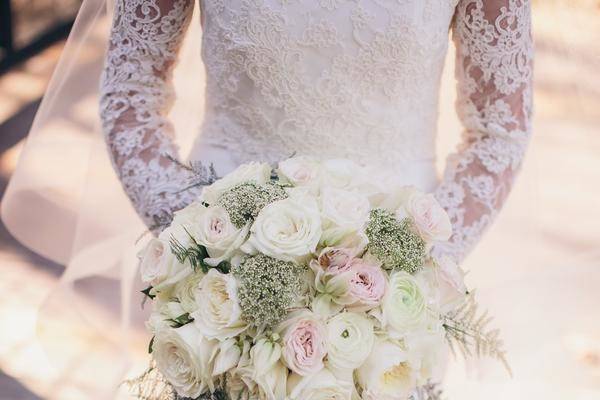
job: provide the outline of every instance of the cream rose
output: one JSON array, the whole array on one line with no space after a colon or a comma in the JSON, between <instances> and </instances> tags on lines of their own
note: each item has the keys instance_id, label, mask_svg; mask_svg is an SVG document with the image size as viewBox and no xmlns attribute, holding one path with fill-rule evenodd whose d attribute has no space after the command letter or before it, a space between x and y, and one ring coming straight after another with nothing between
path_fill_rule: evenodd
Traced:
<instances>
[{"instance_id":1,"label":"cream rose","mask_svg":"<svg viewBox=\"0 0 600 400\"><path fill-rule=\"evenodd\" d=\"M187 278L178 282L175 286L172 294L178 299L183 310L188 313L192 313L196 311L198 307L196 300L196 296L200 283L204 276L203 271L196 271Z\"/></svg>"},{"instance_id":2,"label":"cream rose","mask_svg":"<svg viewBox=\"0 0 600 400\"><path fill-rule=\"evenodd\" d=\"M216 343L203 338L193 324L189 324L176 329L166 326L157 331L153 345L153 355L157 368L180 396L184 397L195 398L208 389L214 390L211 374L210 358Z\"/></svg>"},{"instance_id":3,"label":"cream rose","mask_svg":"<svg viewBox=\"0 0 600 400\"><path fill-rule=\"evenodd\" d=\"M288 382L288 395L287 399L292 400L351 400L353 391L353 383L346 381L337 379L335 375L327 369L322 369L314 375L303 377L299 375L295 374L290 375Z\"/></svg>"},{"instance_id":4,"label":"cream rose","mask_svg":"<svg viewBox=\"0 0 600 400\"><path fill-rule=\"evenodd\" d=\"M254 182L258 184L264 184L270 180L271 172L271 167L266 163L250 162L252 163L243 164L233 171L209 186L205 187L202 192L201 197L203 201L211 205L216 204L223 193L234 186L241 183L248 182Z\"/></svg>"},{"instance_id":5,"label":"cream rose","mask_svg":"<svg viewBox=\"0 0 600 400\"><path fill-rule=\"evenodd\" d=\"M327 187L322 190L321 197L321 205L324 224L327 228L345 228L351 230L361 230L365 225L369 217L369 213L371 208L369 201L365 196L358 192L332 188Z\"/></svg>"},{"instance_id":6,"label":"cream rose","mask_svg":"<svg viewBox=\"0 0 600 400\"><path fill-rule=\"evenodd\" d=\"M193 271L189 264L181 264L172 253L170 247L168 240L163 237L151 239L141 254L140 268L141 278L144 282L150 283L157 292L165 289L171 285L173 285L191 275Z\"/></svg>"},{"instance_id":7,"label":"cream rose","mask_svg":"<svg viewBox=\"0 0 600 400\"><path fill-rule=\"evenodd\" d=\"M363 389L363 399L368 400L406 400L411 392L416 388L418 372L414 365L414 361L410 359L409 354L401 347L397 343L381 339L376 340L370 355L364 363L357 371L357 380Z\"/></svg>"},{"instance_id":8,"label":"cream rose","mask_svg":"<svg viewBox=\"0 0 600 400\"><path fill-rule=\"evenodd\" d=\"M341 189L350 189L359 187L365 180L365 169L353 161L346 159L333 159L323 162L323 187L331 187Z\"/></svg>"},{"instance_id":9,"label":"cream rose","mask_svg":"<svg viewBox=\"0 0 600 400\"><path fill-rule=\"evenodd\" d=\"M413 219L416 227L423 238L428 241L447 241L450 237L452 233L452 227L449 216L446 212L440 205L432 194L425 194L416 190L407 200L404 209L399 209L397 212L398 217L400 218L407 214Z\"/></svg>"},{"instance_id":10,"label":"cream rose","mask_svg":"<svg viewBox=\"0 0 600 400\"><path fill-rule=\"evenodd\" d=\"M428 311L427 306L427 298L419 282L411 275L403 271L399 271L392 274L389 281L387 292L383 299L382 307L384 323L390 330L390 334L398 336L403 336L420 328L427 322Z\"/></svg>"},{"instance_id":11,"label":"cream rose","mask_svg":"<svg viewBox=\"0 0 600 400\"><path fill-rule=\"evenodd\" d=\"M237 296L237 283L233 275L221 273L215 269L211 269L201 281L196 295L197 311L191 314L194 319L194 323L202 334L211 339L216 339L223 340L238 335L246 329L248 325L241 319L241 310Z\"/></svg>"},{"instance_id":12,"label":"cream rose","mask_svg":"<svg viewBox=\"0 0 600 400\"><path fill-rule=\"evenodd\" d=\"M362 313L348 312L342 312L329 319L326 326L327 338L328 364L335 370L350 370L358 368L365 360L371 351L373 345L374 339L373 323Z\"/></svg>"},{"instance_id":13,"label":"cream rose","mask_svg":"<svg viewBox=\"0 0 600 400\"><path fill-rule=\"evenodd\" d=\"M313 374L322 369L324 365L323 360L326 354L326 340L325 327L322 321L314 314L310 310L305 310L292 315L277 328L283 340L283 359L286 366L294 372L302 376L308 376Z\"/></svg>"},{"instance_id":14,"label":"cream rose","mask_svg":"<svg viewBox=\"0 0 600 400\"><path fill-rule=\"evenodd\" d=\"M241 229L236 228L231 221L227 212L223 207L217 206L206 208L198 217L197 221L193 227L194 237L197 242L205 246L210 257L204 260L210 265L217 266L221 261L228 260L238 250L245 240L248 233L248 226Z\"/></svg>"},{"instance_id":15,"label":"cream rose","mask_svg":"<svg viewBox=\"0 0 600 400\"><path fill-rule=\"evenodd\" d=\"M262 209L251 228L251 235L247 242L248 247L244 248L250 252L259 252L272 257L286 261L302 262L309 255L315 251L322 232L319 211L315 200L310 197L292 197L277 201L268 205Z\"/></svg>"},{"instance_id":16,"label":"cream rose","mask_svg":"<svg viewBox=\"0 0 600 400\"><path fill-rule=\"evenodd\" d=\"M290 158L279 163L277 173L280 180L284 183L288 183L296 187L306 187L310 188L311 192L316 193L321 177L321 168L319 163L315 160L309 157L301 156Z\"/></svg>"}]
</instances>

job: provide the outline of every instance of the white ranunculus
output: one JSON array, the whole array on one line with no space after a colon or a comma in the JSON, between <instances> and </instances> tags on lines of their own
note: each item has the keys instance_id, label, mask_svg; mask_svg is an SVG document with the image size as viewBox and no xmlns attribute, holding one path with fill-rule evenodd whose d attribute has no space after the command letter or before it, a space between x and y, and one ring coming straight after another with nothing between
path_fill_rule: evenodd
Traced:
<instances>
[{"instance_id":1,"label":"white ranunculus","mask_svg":"<svg viewBox=\"0 0 600 400\"><path fill-rule=\"evenodd\" d=\"M288 400L351 400L353 391L353 383L338 379L332 372L327 369L322 369L314 375L304 377L292 373L288 380Z\"/></svg>"},{"instance_id":2,"label":"white ranunculus","mask_svg":"<svg viewBox=\"0 0 600 400\"><path fill-rule=\"evenodd\" d=\"M184 311L191 314L198 309L198 305L196 301L196 294L199 287L200 283L204 276L203 271L196 271L187 278L178 282L175 286L172 295L179 300L179 302Z\"/></svg>"},{"instance_id":3,"label":"white ranunculus","mask_svg":"<svg viewBox=\"0 0 600 400\"><path fill-rule=\"evenodd\" d=\"M166 289L168 286L173 285L189 276L193 271L189 264L181 264L171 251L169 241L164 238L160 237L151 239L141 254L140 271L142 280L151 284L156 292Z\"/></svg>"},{"instance_id":4,"label":"white ranunculus","mask_svg":"<svg viewBox=\"0 0 600 400\"><path fill-rule=\"evenodd\" d=\"M321 197L321 202L323 222L327 229L344 228L357 231L363 229L369 217L370 207L369 201L365 196L358 192L332 188L327 187L322 190Z\"/></svg>"},{"instance_id":5,"label":"white ranunculus","mask_svg":"<svg viewBox=\"0 0 600 400\"><path fill-rule=\"evenodd\" d=\"M203 338L193 324L188 324L179 328L172 328L167 326L157 331L153 345L153 357L160 372L173 387L180 396L185 397L195 398L208 389L214 390L211 374L210 360L215 347L216 342Z\"/></svg>"},{"instance_id":6,"label":"white ranunculus","mask_svg":"<svg viewBox=\"0 0 600 400\"><path fill-rule=\"evenodd\" d=\"M204 260L210 265L217 266L221 261L228 260L238 250L245 240L248 232L248 226L241 229L236 228L231 221L228 213L223 207L219 206L205 208L203 213L200 213L191 231L196 241L206 247L208 253L210 258Z\"/></svg>"},{"instance_id":7,"label":"white ranunculus","mask_svg":"<svg viewBox=\"0 0 600 400\"><path fill-rule=\"evenodd\" d=\"M427 241L447 241L452 234L452 227L450 219L447 213L440 205L432 194L425 194L415 190L407 200L403 209L398 209L397 214L399 218L407 214L413 219L416 227L423 238Z\"/></svg>"},{"instance_id":8,"label":"white ranunculus","mask_svg":"<svg viewBox=\"0 0 600 400\"><path fill-rule=\"evenodd\" d=\"M262 209L251 228L251 235L247 242L246 250L250 252L258 252L281 260L302 262L309 255L315 251L322 232L319 211L315 200L311 197L291 197L286 199L273 202Z\"/></svg>"},{"instance_id":9,"label":"white ranunculus","mask_svg":"<svg viewBox=\"0 0 600 400\"><path fill-rule=\"evenodd\" d=\"M403 271L393 272L389 280L388 288L382 302L382 308L384 323L390 330L390 334L394 336L404 336L421 328L428 320L427 298L421 285L413 276Z\"/></svg>"},{"instance_id":10,"label":"white ranunculus","mask_svg":"<svg viewBox=\"0 0 600 400\"><path fill-rule=\"evenodd\" d=\"M205 187L202 192L201 197L203 201L211 205L216 204L223 193L238 184L246 182L254 182L258 184L264 184L270 180L271 172L271 167L266 163L251 162L249 163L240 165L237 169L226 175L209 186Z\"/></svg>"},{"instance_id":11,"label":"white ranunculus","mask_svg":"<svg viewBox=\"0 0 600 400\"><path fill-rule=\"evenodd\" d=\"M343 312L329 319L326 326L327 338L328 364L335 370L356 369L363 363L370 353L373 345L374 339L373 323L363 313L349 312Z\"/></svg>"},{"instance_id":12,"label":"white ranunculus","mask_svg":"<svg viewBox=\"0 0 600 400\"><path fill-rule=\"evenodd\" d=\"M288 183L296 187L308 187L314 194L318 188L321 176L321 167L319 162L309 157L301 156L296 156L280 162L278 166L277 173L279 178L282 183Z\"/></svg>"},{"instance_id":13,"label":"white ranunculus","mask_svg":"<svg viewBox=\"0 0 600 400\"><path fill-rule=\"evenodd\" d=\"M333 159L323 162L323 187L331 187L341 189L349 189L358 188L365 180L365 169L353 161L346 159Z\"/></svg>"},{"instance_id":14,"label":"white ranunculus","mask_svg":"<svg viewBox=\"0 0 600 400\"><path fill-rule=\"evenodd\" d=\"M206 276L201 280L199 288L196 294L197 310L191 315L194 319L194 323L202 334L209 338L222 340L236 336L242 332L247 328L247 324L241 319L241 310L237 296L237 283L233 275L221 273L215 269L210 269Z\"/></svg>"},{"instance_id":15,"label":"white ranunculus","mask_svg":"<svg viewBox=\"0 0 600 400\"><path fill-rule=\"evenodd\" d=\"M396 343L388 340L380 339L376 340L370 355L363 365L357 371L357 380L363 389L363 399L374 400L407 400L409 395L416 387L417 383L418 371L414 361L410 358L410 354Z\"/></svg>"}]
</instances>

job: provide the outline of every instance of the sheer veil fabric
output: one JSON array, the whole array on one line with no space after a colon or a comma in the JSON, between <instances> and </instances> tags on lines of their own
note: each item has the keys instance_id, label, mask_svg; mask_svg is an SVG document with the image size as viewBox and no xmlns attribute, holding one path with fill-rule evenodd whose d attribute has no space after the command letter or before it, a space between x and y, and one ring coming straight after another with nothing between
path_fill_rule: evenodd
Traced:
<instances>
[{"instance_id":1,"label":"sheer veil fabric","mask_svg":"<svg viewBox=\"0 0 600 400\"><path fill-rule=\"evenodd\" d=\"M84 0L74 27L39 110L15 172L2 202L2 218L10 232L26 246L50 259L67 266L58 286L51 294L40 313L40 334L53 362L57 362L63 368L69 365L95 375L93 381L78 386L89 398L100 399L114 398L114 392L127 370L133 351L144 351L145 341L142 324L145 316L141 311L134 244L146 228L131 205L115 174L109 158L98 114L99 82L108 41L113 5L111 0ZM170 115L182 154L189 154L201 123L204 98L203 66L200 57L201 36L200 11L196 4L192 22L189 26L174 77L177 98ZM446 66L443 83L445 98L440 99L444 136L449 130L458 135L461 128L454 115L452 104L454 81L452 72ZM535 210L535 174L522 177L520 185L529 187L526 203L530 204L528 211ZM540 293L553 288L560 279L562 271L554 271L552 276L541 282ZM55 348L54 335L67 335L72 338L73 348ZM447 154L454 144L444 138L438 143L438 153ZM511 310L506 310L506 304L498 304L494 311L510 321ZM505 282L489 293L501 300L501 289L511 282ZM573 278L569 287L573 288L580 282ZM520 280L522 287L529 280Z\"/></svg>"},{"instance_id":2,"label":"sheer veil fabric","mask_svg":"<svg viewBox=\"0 0 600 400\"><path fill-rule=\"evenodd\" d=\"M2 218L9 232L30 249L66 267L58 285L51 293L39 312L38 333L52 363L56 363L59 371L70 366L93 374L73 384L92 398L112 398L129 365L132 349L143 350L146 339L142 332L144 316L140 308L141 297L136 278L136 242L147 229L133 209L112 168L100 126L98 111L98 90L109 34L113 7L112 0L84 0L73 28L38 111L14 173L2 202ZM196 7L174 77L178 98L171 113L182 154L187 154L197 134L200 123L203 98L203 69L200 58L200 33L199 11ZM64 343L71 343L73 348L64 348Z\"/></svg>"}]
</instances>

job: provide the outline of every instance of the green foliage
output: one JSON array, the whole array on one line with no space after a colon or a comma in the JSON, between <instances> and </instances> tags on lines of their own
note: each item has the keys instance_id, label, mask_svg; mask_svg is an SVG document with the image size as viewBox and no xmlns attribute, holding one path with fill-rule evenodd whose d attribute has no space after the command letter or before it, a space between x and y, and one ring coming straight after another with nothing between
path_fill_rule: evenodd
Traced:
<instances>
[{"instance_id":1,"label":"green foliage","mask_svg":"<svg viewBox=\"0 0 600 400\"><path fill-rule=\"evenodd\" d=\"M170 327L174 328L178 328L183 326L194 321L194 320L190 315L189 313L185 313L175 318L167 320L167 321L171 323Z\"/></svg>"}]
</instances>

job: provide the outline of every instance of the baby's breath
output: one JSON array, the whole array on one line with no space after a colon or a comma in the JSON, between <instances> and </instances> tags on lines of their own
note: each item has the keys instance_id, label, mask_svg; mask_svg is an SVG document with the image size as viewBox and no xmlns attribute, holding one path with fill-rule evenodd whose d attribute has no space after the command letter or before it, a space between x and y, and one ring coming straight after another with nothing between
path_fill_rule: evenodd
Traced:
<instances>
[{"instance_id":1,"label":"baby's breath","mask_svg":"<svg viewBox=\"0 0 600 400\"><path fill-rule=\"evenodd\" d=\"M392 213L383 209L376 208L372 210L370 214L370 219L366 231L369 242L369 251L381 261L386 269L403 270L412 274L419 270L423 266L425 255L425 241L415 232L412 221L408 218L398 221Z\"/></svg>"},{"instance_id":2,"label":"baby's breath","mask_svg":"<svg viewBox=\"0 0 600 400\"><path fill-rule=\"evenodd\" d=\"M242 264L233 268L232 272L239 282L238 295L244 320L253 326L261 328L268 328L272 327L283 319L290 308L297 300L302 288L302 282L301 277L305 268L296 264L275 259L264 255L260 254L245 259Z\"/></svg>"},{"instance_id":3,"label":"baby's breath","mask_svg":"<svg viewBox=\"0 0 600 400\"><path fill-rule=\"evenodd\" d=\"M236 185L222 194L218 202L227 212L233 224L238 228L243 227L247 222L256 218L261 209L272 202L286 198L287 194L281 186L275 183L269 183L262 185L252 182L247 182Z\"/></svg>"}]
</instances>

